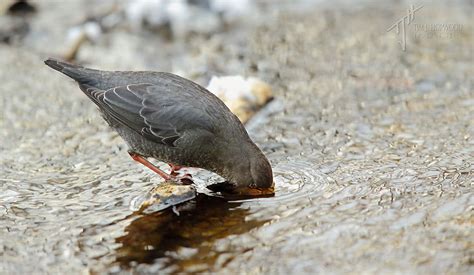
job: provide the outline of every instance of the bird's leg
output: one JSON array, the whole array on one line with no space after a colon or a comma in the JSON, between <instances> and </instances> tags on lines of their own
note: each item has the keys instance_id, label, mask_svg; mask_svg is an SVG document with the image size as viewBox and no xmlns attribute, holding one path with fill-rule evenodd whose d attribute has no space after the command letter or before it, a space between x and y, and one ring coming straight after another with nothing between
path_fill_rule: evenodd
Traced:
<instances>
[{"instance_id":1,"label":"bird's leg","mask_svg":"<svg viewBox=\"0 0 474 275\"><path fill-rule=\"evenodd\" d=\"M140 155L134 152L129 152L129 155L136 161L142 164L158 174L159 175L166 180L170 180L171 179L170 175L167 174L163 171L157 167Z\"/></svg>"}]
</instances>

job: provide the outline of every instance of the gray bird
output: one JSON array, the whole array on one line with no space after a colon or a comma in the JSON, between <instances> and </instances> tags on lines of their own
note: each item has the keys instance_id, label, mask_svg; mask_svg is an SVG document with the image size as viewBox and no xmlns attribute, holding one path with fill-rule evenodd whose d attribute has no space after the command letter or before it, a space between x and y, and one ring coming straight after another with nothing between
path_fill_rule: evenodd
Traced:
<instances>
[{"instance_id":1,"label":"gray bird","mask_svg":"<svg viewBox=\"0 0 474 275\"><path fill-rule=\"evenodd\" d=\"M85 94L98 106L104 118L112 128L116 130L129 146L129 153L133 159L143 164L167 180L172 177L148 161L147 156L170 164L173 169L182 166L203 168L218 174L226 179L225 190L235 193L256 195L273 193L273 178L270 163L262 152L252 141L241 122L226 106L220 99L199 85L191 81L170 73L142 71L102 71L58 61L51 58L45 61L46 65L74 79Z\"/></svg>"}]
</instances>

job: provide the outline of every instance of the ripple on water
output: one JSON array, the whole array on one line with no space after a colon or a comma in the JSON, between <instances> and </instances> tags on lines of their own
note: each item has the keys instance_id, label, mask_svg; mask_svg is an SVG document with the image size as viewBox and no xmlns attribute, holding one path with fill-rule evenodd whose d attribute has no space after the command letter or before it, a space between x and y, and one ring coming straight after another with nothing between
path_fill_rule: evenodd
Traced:
<instances>
[{"instance_id":1,"label":"ripple on water","mask_svg":"<svg viewBox=\"0 0 474 275\"><path fill-rule=\"evenodd\" d=\"M270 204L274 205L287 204L293 202L297 202L306 199L310 199L319 194L329 184L328 177L324 174L319 172L313 168L313 164L309 162L300 160L279 162L273 167L273 171L275 184L275 196L266 198L242 199L228 199L229 201L265 205ZM198 193L204 194L210 196L223 197L206 188L206 186L223 181L224 179L217 175L201 169L190 168L183 173L191 172L194 176L194 184ZM133 199L130 206L131 210L136 211L147 196L143 195ZM193 196L171 204L175 205L194 198ZM160 208L155 208L160 210L164 209L170 205L167 205Z\"/></svg>"},{"instance_id":2,"label":"ripple on water","mask_svg":"<svg viewBox=\"0 0 474 275\"><path fill-rule=\"evenodd\" d=\"M313 164L305 161L297 160L293 161L289 161L281 162L274 166L273 169L275 185L275 196L268 198L257 198L238 201L241 202L255 203L264 205L269 204L278 205L283 204L287 205L288 203L297 202L305 198L310 199L322 193L323 190L329 185L329 181L326 175L315 170Z\"/></svg>"},{"instance_id":3,"label":"ripple on water","mask_svg":"<svg viewBox=\"0 0 474 275\"><path fill-rule=\"evenodd\" d=\"M327 176L311 168L311 163L297 160L277 163L274 167L275 197L238 200L229 200L206 189L206 185L221 181L221 178L205 171L192 170L196 187L200 194L185 207L179 209L179 213L175 213L170 209L150 214L131 217L123 235L115 240L121 246L116 252L117 263L123 268L127 269L132 262L140 264L142 269L146 270L158 266L176 271L195 271L218 270L220 265L217 260L221 254L220 250L226 251L230 259L244 252L232 246L232 239L251 230L255 230L264 235L271 235L264 232L275 230L272 220L278 217L282 217L282 208L295 209L301 209L312 199L322 194L329 183ZM244 248L252 245L253 241L242 246ZM191 249L197 253L185 253ZM216 250L216 244L221 248Z\"/></svg>"}]
</instances>

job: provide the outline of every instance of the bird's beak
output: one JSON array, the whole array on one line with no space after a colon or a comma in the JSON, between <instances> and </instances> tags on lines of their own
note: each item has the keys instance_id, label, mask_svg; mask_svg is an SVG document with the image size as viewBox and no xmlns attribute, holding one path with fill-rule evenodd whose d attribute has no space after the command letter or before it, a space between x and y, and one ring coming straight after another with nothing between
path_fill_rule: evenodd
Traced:
<instances>
[{"instance_id":1,"label":"bird's beak","mask_svg":"<svg viewBox=\"0 0 474 275\"><path fill-rule=\"evenodd\" d=\"M236 196L241 197L269 197L274 196L275 191L274 190L274 182L271 187L267 188L263 188L241 187L235 187L234 185L227 183L219 183L207 187L214 192L220 192L224 195Z\"/></svg>"},{"instance_id":2,"label":"bird's beak","mask_svg":"<svg viewBox=\"0 0 474 275\"><path fill-rule=\"evenodd\" d=\"M273 196L275 192L274 187L274 183L272 183L272 186L267 188L258 188L246 187L236 188L234 191L236 194L244 196L264 197L269 196Z\"/></svg>"}]
</instances>

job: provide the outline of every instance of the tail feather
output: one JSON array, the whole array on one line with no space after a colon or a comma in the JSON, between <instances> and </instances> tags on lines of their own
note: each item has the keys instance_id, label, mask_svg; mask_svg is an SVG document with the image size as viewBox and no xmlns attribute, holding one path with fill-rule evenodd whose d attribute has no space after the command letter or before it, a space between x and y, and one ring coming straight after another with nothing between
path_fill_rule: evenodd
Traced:
<instances>
[{"instance_id":1,"label":"tail feather","mask_svg":"<svg viewBox=\"0 0 474 275\"><path fill-rule=\"evenodd\" d=\"M92 85L96 82L94 75L95 70L90 69L82 67L83 66L76 65L69 63L56 60L52 58L49 58L43 62L53 69L58 71L70 77L80 83L84 83Z\"/></svg>"}]
</instances>

